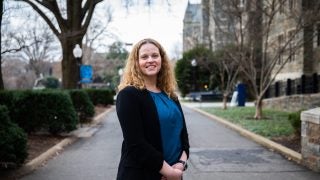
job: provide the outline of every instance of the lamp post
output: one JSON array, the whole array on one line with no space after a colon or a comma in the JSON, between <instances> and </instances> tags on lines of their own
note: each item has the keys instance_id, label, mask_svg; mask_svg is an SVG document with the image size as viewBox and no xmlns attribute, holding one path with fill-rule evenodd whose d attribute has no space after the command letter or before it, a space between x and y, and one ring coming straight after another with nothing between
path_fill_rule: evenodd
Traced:
<instances>
[{"instance_id":1,"label":"lamp post","mask_svg":"<svg viewBox=\"0 0 320 180\"><path fill-rule=\"evenodd\" d=\"M196 59L192 59L191 63L193 74L193 91L196 91L197 87L196 89L196 71L197 63Z\"/></svg>"},{"instance_id":2,"label":"lamp post","mask_svg":"<svg viewBox=\"0 0 320 180\"><path fill-rule=\"evenodd\" d=\"M82 49L81 49L79 44L76 44L73 50L73 54L76 59L78 67L79 72L78 77L78 82L77 82L79 90L81 87L81 83L80 79L81 81L80 72L81 61L82 53Z\"/></svg>"},{"instance_id":3,"label":"lamp post","mask_svg":"<svg viewBox=\"0 0 320 180\"><path fill-rule=\"evenodd\" d=\"M123 68L121 68L118 70L119 80L119 84L121 82L123 73Z\"/></svg>"}]
</instances>

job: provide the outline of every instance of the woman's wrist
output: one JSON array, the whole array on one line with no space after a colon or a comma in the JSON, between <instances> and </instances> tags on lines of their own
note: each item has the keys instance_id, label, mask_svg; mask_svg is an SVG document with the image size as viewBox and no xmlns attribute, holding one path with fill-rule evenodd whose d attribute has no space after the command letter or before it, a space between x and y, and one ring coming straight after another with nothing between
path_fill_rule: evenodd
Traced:
<instances>
[{"instance_id":1,"label":"woman's wrist","mask_svg":"<svg viewBox=\"0 0 320 180\"><path fill-rule=\"evenodd\" d=\"M188 166L187 161L181 160L181 159L176 163L178 163L182 164L183 168L182 167L182 171L185 171L186 170Z\"/></svg>"},{"instance_id":2,"label":"woman's wrist","mask_svg":"<svg viewBox=\"0 0 320 180\"><path fill-rule=\"evenodd\" d=\"M180 160L185 161L187 161L187 155L185 151L183 151L181 155Z\"/></svg>"},{"instance_id":3,"label":"woman's wrist","mask_svg":"<svg viewBox=\"0 0 320 180\"><path fill-rule=\"evenodd\" d=\"M169 164L164 161L163 164L162 169L161 167L160 174L161 174L166 177L178 177L182 175L182 170L178 169L174 169L176 168L170 166Z\"/></svg>"},{"instance_id":4,"label":"woman's wrist","mask_svg":"<svg viewBox=\"0 0 320 180\"><path fill-rule=\"evenodd\" d=\"M173 168L168 164L164 161L163 160L163 165L160 171L161 174L165 176L167 176L171 174L173 170Z\"/></svg>"}]
</instances>

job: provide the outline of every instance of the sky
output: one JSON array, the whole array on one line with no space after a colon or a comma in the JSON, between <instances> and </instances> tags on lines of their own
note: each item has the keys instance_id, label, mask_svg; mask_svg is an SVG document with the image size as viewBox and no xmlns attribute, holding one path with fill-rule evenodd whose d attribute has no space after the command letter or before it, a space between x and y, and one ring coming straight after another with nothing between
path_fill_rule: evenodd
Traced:
<instances>
[{"instance_id":1,"label":"sky","mask_svg":"<svg viewBox=\"0 0 320 180\"><path fill-rule=\"evenodd\" d=\"M154 1L154 5L150 7L144 5L145 0L131 0L135 2L135 6L131 7L127 10L122 4L123 0L104 0L103 2L98 4L95 11L105 11L106 6L110 5L112 9L112 22L107 26L108 30L118 38L116 39L111 39L107 37L102 43L107 43L104 45L108 45L117 40L121 41L125 43L133 44L144 38L152 38L158 41L162 44L169 55L170 58L174 58L176 59L181 57L182 47L182 42L183 20L188 1L191 3L200 3L200 0L152 0ZM18 29L24 26L25 18L15 18L12 24ZM126 47L130 52L131 45ZM102 51L98 50L99 52L106 51L104 47ZM170 7L167 2L167 1L169 1ZM96 43L101 43L101 41Z\"/></svg>"},{"instance_id":2,"label":"sky","mask_svg":"<svg viewBox=\"0 0 320 180\"><path fill-rule=\"evenodd\" d=\"M178 48L181 53L182 47L182 42L183 20L188 1L188 0L170 0L171 5L169 7L166 0L157 0L155 5L151 7L146 7L142 5L144 4L137 5L129 9L128 13L125 8L121 7L121 1L114 1L112 5L114 10L113 15L113 21L110 25L110 28L114 34L120 38L118 39L126 43L135 43L144 38L153 38L160 42L164 47L167 52L171 58L177 57L176 49ZM192 3L199 3L199 0L189 0L191 4ZM130 50L130 47L127 49Z\"/></svg>"}]
</instances>

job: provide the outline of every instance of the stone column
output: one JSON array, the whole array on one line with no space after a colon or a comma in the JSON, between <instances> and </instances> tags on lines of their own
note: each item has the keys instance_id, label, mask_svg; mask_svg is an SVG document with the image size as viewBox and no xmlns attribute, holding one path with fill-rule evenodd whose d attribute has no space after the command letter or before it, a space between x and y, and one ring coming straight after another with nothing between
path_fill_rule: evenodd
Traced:
<instances>
[{"instance_id":1,"label":"stone column","mask_svg":"<svg viewBox=\"0 0 320 180\"><path fill-rule=\"evenodd\" d=\"M320 108L310 109L312 110L303 111L301 114L301 145L302 163L306 166L314 171L319 172L320 172Z\"/></svg>"}]
</instances>

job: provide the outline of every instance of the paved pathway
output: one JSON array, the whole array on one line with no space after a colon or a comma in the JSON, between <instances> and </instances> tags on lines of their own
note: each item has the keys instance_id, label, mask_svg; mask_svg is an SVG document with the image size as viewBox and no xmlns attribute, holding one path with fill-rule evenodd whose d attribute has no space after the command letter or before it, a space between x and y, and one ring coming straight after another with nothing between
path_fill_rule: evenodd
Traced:
<instances>
[{"instance_id":1,"label":"paved pathway","mask_svg":"<svg viewBox=\"0 0 320 180\"><path fill-rule=\"evenodd\" d=\"M190 155L189 168L185 173L184 180L209 180L213 179L222 180L242 180L246 179L269 180L320 180L320 175L292 162L287 160L278 154L270 151L259 145L241 136L233 131L210 119L196 112L189 108L184 107L184 111L187 121L187 125L189 132L190 143L192 147ZM92 180L114 180L116 175L117 167L119 161L122 136L118 121L114 110L105 116L105 119L92 137L83 138L68 147L58 156L51 160L45 165L33 173L21 179L25 180Z\"/></svg>"},{"instance_id":2,"label":"paved pathway","mask_svg":"<svg viewBox=\"0 0 320 180\"><path fill-rule=\"evenodd\" d=\"M310 171L305 168L285 159L280 155L265 148L241 136L237 133L206 117L188 108L184 108L185 116L188 118L187 125L190 135L190 143L192 147L190 154L190 161L191 167L187 173L185 180L210 180L214 179L221 180L244 180L248 179L257 180L313 180L320 179L320 175Z\"/></svg>"},{"instance_id":3,"label":"paved pathway","mask_svg":"<svg viewBox=\"0 0 320 180\"><path fill-rule=\"evenodd\" d=\"M107 114L107 115L94 135L90 137L80 139L73 144L69 146L58 156L50 161L43 167L31 174L21 179L26 180L114 180L116 176L116 172L120 156L120 152L122 136L120 128L115 111L113 111Z\"/></svg>"}]
</instances>

